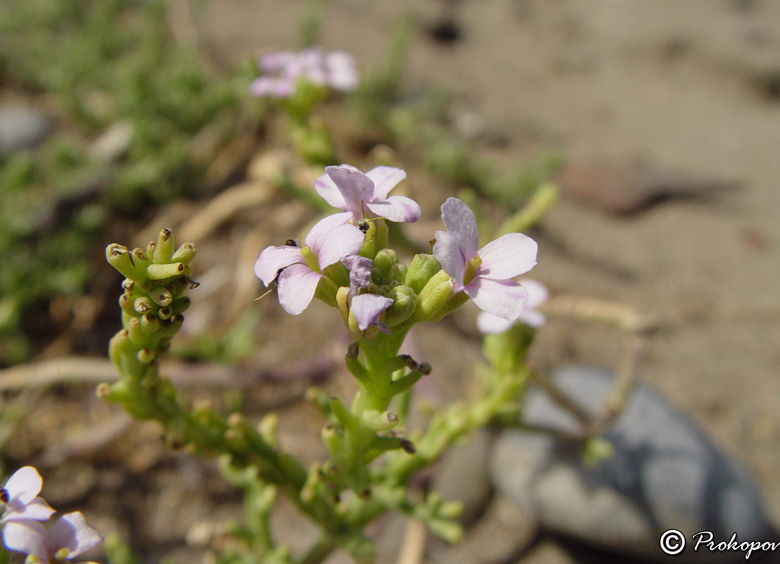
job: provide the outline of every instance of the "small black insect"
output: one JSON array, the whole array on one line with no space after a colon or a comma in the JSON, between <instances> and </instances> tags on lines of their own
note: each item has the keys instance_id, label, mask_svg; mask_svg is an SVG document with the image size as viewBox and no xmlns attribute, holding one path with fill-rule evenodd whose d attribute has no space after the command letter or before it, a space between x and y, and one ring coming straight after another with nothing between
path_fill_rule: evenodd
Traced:
<instances>
[{"instance_id":1,"label":"small black insect","mask_svg":"<svg viewBox=\"0 0 780 564\"><path fill-rule=\"evenodd\" d=\"M10 500L10 496L8 492L5 488L1 488L0 491L0 500L3 504L7 504Z\"/></svg>"}]
</instances>

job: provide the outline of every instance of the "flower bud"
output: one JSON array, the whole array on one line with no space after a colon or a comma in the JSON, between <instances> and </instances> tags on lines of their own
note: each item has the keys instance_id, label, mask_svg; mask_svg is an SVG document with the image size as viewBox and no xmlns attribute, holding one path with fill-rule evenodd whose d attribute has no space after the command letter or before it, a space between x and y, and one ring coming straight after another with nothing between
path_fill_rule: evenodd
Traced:
<instances>
[{"instance_id":1,"label":"flower bud","mask_svg":"<svg viewBox=\"0 0 780 564\"><path fill-rule=\"evenodd\" d=\"M389 277L390 268L394 265L398 263L398 257L396 251L385 248L377 253L374 259L374 267L380 271L384 278Z\"/></svg>"},{"instance_id":2,"label":"flower bud","mask_svg":"<svg viewBox=\"0 0 780 564\"><path fill-rule=\"evenodd\" d=\"M419 294L420 301L415 313L415 319L418 321L427 321L433 318L446 303L452 292L452 282L450 276L443 271L440 271L431 278Z\"/></svg>"},{"instance_id":3,"label":"flower bud","mask_svg":"<svg viewBox=\"0 0 780 564\"><path fill-rule=\"evenodd\" d=\"M419 294L435 274L441 271L441 266L437 259L432 255L428 254L419 254L414 257L406 275L405 284L410 287Z\"/></svg>"},{"instance_id":4,"label":"flower bud","mask_svg":"<svg viewBox=\"0 0 780 564\"><path fill-rule=\"evenodd\" d=\"M400 285L391 289L388 296L393 299L393 303L387 310L385 323L388 327L392 327L408 319L414 314L419 302L419 296L408 286Z\"/></svg>"},{"instance_id":5,"label":"flower bud","mask_svg":"<svg viewBox=\"0 0 780 564\"><path fill-rule=\"evenodd\" d=\"M176 251L171 257L172 262L180 262L186 265L190 264L194 258L197 252L195 246L191 243L183 243Z\"/></svg>"},{"instance_id":6,"label":"flower bud","mask_svg":"<svg viewBox=\"0 0 780 564\"><path fill-rule=\"evenodd\" d=\"M402 284L404 283L408 272L407 265L398 263L400 264L393 264L389 270L388 277L389 279Z\"/></svg>"},{"instance_id":7,"label":"flower bud","mask_svg":"<svg viewBox=\"0 0 780 564\"><path fill-rule=\"evenodd\" d=\"M156 264L165 264L170 263L175 249L175 238L170 228L164 228L160 233L153 254L153 262Z\"/></svg>"}]
</instances>

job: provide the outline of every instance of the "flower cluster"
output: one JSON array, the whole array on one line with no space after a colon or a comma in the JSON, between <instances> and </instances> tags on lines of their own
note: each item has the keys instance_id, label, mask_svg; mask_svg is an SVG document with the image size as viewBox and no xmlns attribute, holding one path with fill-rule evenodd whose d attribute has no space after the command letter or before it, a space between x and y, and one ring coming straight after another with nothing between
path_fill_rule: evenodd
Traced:
<instances>
[{"instance_id":1,"label":"flower cluster","mask_svg":"<svg viewBox=\"0 0 780 564\"><path fill-rule=\"evenodd\" d=\"M258 97L289 98L293 95L299 81L304 80L318 86L327 86L340 91L351 91L357 87L359 80L352 55L339 51L328 53L317 47L313 47L300 52L285 51L265 54L259 58L258 64L263 74L250 85L250 93Z\"/></svg>"},{"instance_id":2,"label":"flower cluster","mask_svg":"<svg viewBox=\"0 0 780 564\"><path fill-rule=\"evenodd\" d=\"M39 562L51 564L60 564L71 560L102 542L102 535L87 524L81 512L72 512L53 520L51 518L55 511L38 495L42 488L42 479L36 469L28 466L20 469L11 476L0 490L0 505L3 509L0 519L3 543L7 549L25 554L29 562Z\"/></svg>"},{"instance_id":3,"label":"flower cluster","mask_svg":"<svg viewBox=\"0 0 780 564\"><path fill-rule=\"evenodd\" d=\"M509 324L522 317L530 293L513 279L531 270L536 263L537 243L521 233L509 233L480 248L475 215L464 202L450 197L441 207L445 231L437 231L431 255L417 255L409 266L399 263L397 253L387 247L387 221L409 223L417 221L421 214L420 206L408 197L387 195L407 175L402 169L386 166L377 167L365 173L349 165L326 167L325 174L316 180L315 189L329 204L342 211L319 221L306 236L302 248L294 240L283 246L269 247L262 251L255 265L255 273L268 288L278 284L279 301L286 312L296 315L305 310L315 296L340 309L345 323L355 339L377 334L373 329L390 334L395 326L404 331L415 322L439 319L470 299L485 312ZM538 314L526 316L537 324Z\"/></svg>"}]
</instances>

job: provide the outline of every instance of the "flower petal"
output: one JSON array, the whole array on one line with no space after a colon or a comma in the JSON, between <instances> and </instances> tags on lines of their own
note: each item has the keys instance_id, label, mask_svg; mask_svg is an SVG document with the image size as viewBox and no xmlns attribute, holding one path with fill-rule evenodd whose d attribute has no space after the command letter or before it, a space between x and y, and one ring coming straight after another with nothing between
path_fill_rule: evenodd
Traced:
<instances>
[{"instance_id":1,"label":"flower petal","mask_svg":"<svg viewBox=\"0 0 780 564\"><path fill-rule=\"evenodd\" d=\"M526 306L526 310L536 308L549 299L549 289L543 284L535 279L524 277L517 280L526 290L529 297Z\"/></svg>"},{"instance_id":2,"label":"flower petal","mask_svg":"<svg viewBox=\"0 0 780 564\"><path fill-rule=\"evenodd\" d=\"M477 252L479 243L477 225L474 214L467 205L457 198L448 198L441 207L442 211L442 219L449 233L457 242L461 249L466 260L472 258Z\"/></svg>"},{"instance_id":3,"label":"flower petal","mask_svg":"<svg viewBox=\"0 0 780 564\"><path fill-rule=\"evenodd\" d=\"M314 225L306 236L303 244L317 254L319 254L327 234L337 227L344 224L350 220L353 215L349 212L343 212L330 215L323 218Z\"/></svg>"},{"instance_id":4,"label":"flower petal","mask_svg":"<svg viewBox=\"0 0 780 564\"><path fill-rule=\"evenodd\" d=\"M505 280L526 273L535 266L538 246L534 240L520 233L509 233L489 243L478 252L482 262L477 274L494 279Z\"/></svg>"},{"instance_id":5,"label":"flower petal","mask_svg":"<svg viewBox=\"0 0 780 564\"><path fill-rule=\"evenodd\" d=\"M346 52L340 51L329 53L325 58L325 64L328 75L328 81L329 85L338 90L345 91L350 91L357 88L359 81L359 76L355 67L354 57Z\"/></svg>"},{"instance_id":6,"label":"flower petal","mask_svg":"<svg viewBox=\"0 0 780 564\"><path fill-rule=\"evenodd\" d=\"M360 330L365 330L371 325L378 322L379 315L393 304L393 299L373 294L363 294L353 297L351 304L351 311L355 316Z\"/></svg>"},{"instance_id":7,"label":"flower petal","mask_svg":"<svg viewBox=\"0 0 780 564\"><path fill-rule=\"evenodd\" d=\"M274 246L268 247L262 251L254 265L254 271L257 277L268 287L276 277L280 270L294 264L304 263L305 261L298 247L290 246Z\"/></svg>"},{"instance_id":8,"label":"flower petal","mask_svg":"<svg viewBox=\"0 0 780 564\"><path fill-rule=\"evenodd\" d=\"M434 257L438 260L441 265L443 270L459 284L463 284L466 260L456 239L452 237L449 232L441 231L436 231L433 252Z\"/></svg>"},{"instance_id":9,"label":"flower petal","mask_svg":"<svg viewBox=\"0 0 780 564\"><path fill-rule=\"evenodd\" d=\"M417 221L421 214L420 206L413 200L409 198L400 196L394 196L378 202L367 203L366 207L372 212L391 221L396 222L412 223Z\"/></svg>"},{"instance_id":10,"label":"flower petal","mask_svg":"<svg viewBox=\"0 0 780 564\"><path fill-rule=\"evenodd\" d=\"M520 316L529 296L523 287L511 280L496 280L477 277L463 289L480 309L499 317L510 320L517 320Z\"/></svg>"},{"instance_id":11,"label":"flower petal","mask_svg":"<svg viewBox=\"0 0 780 564\"><path fill-rule=\"evenodd\" d=\"M88 550L96 546L103 541L102 535L95 529L87 524L81 512L73 512L64 515L57 520L51 527L49 535L51 548L52 552L56 552L62 548L66 548L71 551L67 559L71 559Z\"/></svg>"},{"instance_id":12,"label":"flower petal","mask_svg":"<svg viewBox=\"0 0 780 564\"><path fill-rule=\"evenodd\" d=\"M351 211L356 217L362 217L363 213L363 209L362 202L371 202L374 198L374 182L364 174L353 167L344 165L326 167L326 172L333 181L344 198L346 206L344 211Z\"/></svg>"},{"instance_id":13,"label":"flower petal","mask_svg":"<svg viewBox=\"0 0 780 564\"><path fill-rule=\"evenodd\" d=\"M12 500L16 500L24 504L28 504L40 493L42 486L42 478L36 469L30 466L26 466L18 470L9 478L4 487Z\"/></svg>"},{"instance_id":14,"label":"flower petal","mask_svg":"<svg viewBox=\"0 0 780 564\"><path fill-rule=\"evenodd\" d=\"M276 72L281 71L296 60L297 54L292 51L283 51L279 52L263 53L258 59L258 63L261 69L265 72Z\"/></svg>"},{"instance_id":15,"label":"flower petal","mask_svg":"<svg viewBox=\"0 0 780 564\"><path fill-rule=\"evenodd\" d=\"M481 311L477 317L477 326L479 331L484 334L496 334L505 332L513 326L514 322L494 315L485 311Z\"/></svg>"},{"instance_id":16,"label":"flower petal","mask_svg":"<svg viewBox=\"0 0 780 564\"><path fill-rule=\"evenodd\" d=\"M519 321L533 328L540 328L546 324L546 316L540 312L534 309L525 308L519 317Z\"/></svg>"},{"instance_id":17,"label":"flower petal","mask_svg":"<svg viewBox=\"0 0 780 564\"><path fill-rule=\"evenodd\" d=\"M357 294L359 290L368 286L370 282L371 275L373 267L373 262L371 259L357 255L353 255L341 259L342 264L350 271L350 298Z\"/></svg>"},{"instance_id":18,"label":"flower petal","mask_svg":"<svg viewBox=\"0 0 780 564\"><path fill-rule=\"evenodd\" d=\"M317 253L319 268L322 270L333 264L338 262L346 256L358 254L363 244L365 236L363 232L355 226L350 224L345 224L336 227L325 235L321 245Z\"/></svg>"},{"instance_id":19,"label":"flower petal","mask_svg":"<svg viewBox=\"0 0 780 564\"><path fill-rule=\"evenodd\" d=\"M24 522L9 522L4 525L2 530L3 542L6 548L10 550L37 557L47 563L49 559L49 555L48 535L46 529L40 523L33 521L26 521Z\"/></svg>"},{"instance_id":20,"label":"flower petal","mask_svg":"<svg viewBox=\"0 0 780 564\"><path fill-rule=\"evenodd\" d=\"M39 497L37 497L27 504L10 502L7 510L0 522L29 520L32 521L47 521L56 510L50 507L46 501Z\"/></svg>"},{"instance_id":21,"label":"flower petal","mask_svg":"<svg viewBox=\"0 0 780 564\"><path fill-rule=\"evenodd\" d=\"M326 172L315 181L315 189L320 196L324 199L332 206L339 209L346 210L346 204L344 198L335 183Z\"/></svg>"},{"instance_id":22,"label":"flower petal","mask_svg":"<svg viewBox=\"0 0 780 564\"><path fill-rule=\"evenodd\" d=\"M400 182L406 178L406 172L400 168L385 166L377 166L364 174L374 182L374 197L378 200L382 200L386 198L388 193Z\"/></svg>"},{"instance_id":23,"label":"flower petal","mask_svg":"<svg viewBox=\"0 0 780 564\"><path fill-rule=\"evenodd\" d=\"M269 96L279 98L289 98L295 90L296 82L293 77L285 77L261 76L253 81L248 88L251 95L259 97Z\"/></svg>"},{"instance_id":24,"label":"flower petal","mask_svg":"<svg viewBox=\"0 0 780 564\"><path fill-rule=\"evenodd\" d=\"M304 311L313 299L317 286L322 275L312 270L307 266L303 264L295 264L285 269L279 277L278 298L280 304L285 311L292 315L298 315Z\"/></svg>"}]
</instances>

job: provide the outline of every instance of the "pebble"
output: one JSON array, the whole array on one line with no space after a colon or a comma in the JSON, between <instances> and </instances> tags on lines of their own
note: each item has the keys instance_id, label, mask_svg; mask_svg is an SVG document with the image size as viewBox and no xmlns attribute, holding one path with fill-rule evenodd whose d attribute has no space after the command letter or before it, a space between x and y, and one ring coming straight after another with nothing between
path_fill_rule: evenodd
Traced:
<instances>
[{"instance_id":1,"label":"pebble","mask_svg":"<svg viewBox=\"0 0 780 564\"><path fill-rule=\"evenodd\" d=\"M745 555L739 552L721 553L692 552L691 534L701 531L712 531L715 539L728 541L736 531L739 540L771 540L770 527L765 518L757 488L740 464L723 455L690 419L678 411L648 385L636 385L623 414L603 436L612 446L614 454L593 467L583 464L579 448L556 441L545 435L506 430L498 439L490 461L491 476L497 491L513 501L520 510L536 517L544 528L580 540L593 546L635 557L663 559L659 544L661 532L676 528L687 536L689 546L675 561L682 562L744 561ZM572 367L557 371L553 377L558 386L589 411L595 410L609 391L613 376L612 372L586 367ZM524 418L527 423L567 430L577 427L574 419L536 389L526 395Z\"/></svg>"},{"instance_id":2,"label":"pebble","mask_svg":"<svg viewBox=\"0 0 780 564\"><path fill-rule=\"evenodd\" d=\"M51 128L49 119L36 110L20 106L7 106L0 106L0 155L9 154L34 147L44 140Z\"/></svg>"}]
</instances>

